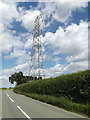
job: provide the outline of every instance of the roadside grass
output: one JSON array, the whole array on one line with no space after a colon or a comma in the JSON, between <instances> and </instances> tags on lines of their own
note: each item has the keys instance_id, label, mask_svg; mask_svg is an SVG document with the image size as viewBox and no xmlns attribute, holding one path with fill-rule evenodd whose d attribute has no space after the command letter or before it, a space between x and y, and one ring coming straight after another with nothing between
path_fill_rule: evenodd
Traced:
<instances>
[{"instance_id":1,"label":"roadside grass","mask_svg":"<svg viewBox=\"0 0 90 120\"><path fill-rule=\"evenodd\" d=\"M9 90L13 90L13 88L0 88L0 91Z\"/></svg>"},{"instance_id":2,"label":"roadside grass","mask_svg":"<svg viewBox=\"0 0 90 120\"><path fill-rule=\"evenodd\" d=\"M67 98L63 97L57 97L49 95L43 95L39 94L29 93L22 92L18 90L13 89L13 91L19 94L21 94L34 99L47 103L58 107L61 108L65 109L69 111L77 113L83 115L90 117L90 105L87 105L75 103L71 101Z\"/></svg>"}]
</instances>

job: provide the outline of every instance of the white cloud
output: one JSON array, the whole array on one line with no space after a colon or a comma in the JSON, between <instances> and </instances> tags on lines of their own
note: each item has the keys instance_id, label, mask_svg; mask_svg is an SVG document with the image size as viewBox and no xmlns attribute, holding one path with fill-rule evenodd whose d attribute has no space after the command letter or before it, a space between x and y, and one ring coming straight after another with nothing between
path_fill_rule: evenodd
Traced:
<instances>
[{"instance_id":1,"label":"white cloud","mask_svg":"<svg viewBox=\"0 0 90 120\"><path fill-rule=\"evenodd\" d=\"M21 35L17 36L15 36L16 31L12 31L14 30L10 31L9 28L9 27L13 27L12 24L14 20L19 21L21 21L21 17L22 19L22 26L23 24L25 28L28 29L27 27L29 27L27 26L31 27L31 30L32 28L33 30L32 25L34 25L34 20L36 15L40 13L39 12L38 10L34 11L23 11L25 12L25 14L23 13L21 14L22 11L18 11L17 8L17 4L19 3L8 2L4 3L6 2L0 2L0 7L1 5L0 10L0 51L1 53L3 49L3 52L8 54L12 49L14 47L16 49L24 47L25 49L28 48L29 48L28 42L29 40L27 39L31 39L28 37L31 35L25 34L26 35L22 37ZM22 38L25 39L27 40L25 41L23 41ZM33 18L32 16L32 12L33 12ZM13 56L15 55L14 53ZM32 45L32 42L31 43Z\"/></svg>"},{"instance_id":2,"label":"white cloud","mask_svg":"<svg viewBox=\"0 0 90 120\"><path fill-rule=\"evenodd\" d=\"M50 2L43 2L45 3L40 2L38 7L37 7L33 9L32 8L29 10L25 10L25 8L23 7L19 7L19 12L17 9L17 4L19 3L13 2L0 2L0 25L2 26L2 30L4 28L3 24L4 25L8 27L11 27L11 23L15 20L17 21L21 21L22 22L22 26L24 26L27 30L32 31L33 29L34 23L34 19L35 21L36 16L42 13L43 18L44 20L50 17L50 15L52 15L52 21L54 20L53 19L56 19L58 21L63 22L67 21L70 16L72 16L72 11L77 9L78 8L83 8L81 7L85 8L87 6L87 2L88 0L81 2L80 0L76 2L77 1L69 2L65 0L63 1L61 0L57 2L54 1L49 3ZM52 22L51 22L50 24L50 22L45 26L49 26ZM37 9L41 8L41 11Z\"/></svg>"},{"instance_id":3,"label":"white cloud","mask_svg":"<svg viewBox=\"0 0 90 120\"><path fill-rule=\"evenodd\" d=\"M19 18L19 13L16 6L17 6L17 3L9 2L11 3L5 2L7 3L3 2L0 1L0 52L4 52L7 53L11 51L12 47L18 47L22 46L22 42L21 42L19 37L17 36L15 36L16 31L12 30L12 31L8 29L12 27L12 24L15 19L17 21L18 16Z\"/></svg>"},{"instance_id":4,"label":"white cloud","mask_svg":"<svg viewBox=\"0 0 90 120\"><path fill-rule=\"evenodd\" d=\"M57 56L61 54L65 54L67 55L66 60L69 63L62 69L62 73L65 72L70 71L74 72L82 70L88 69L88 23L83 21L81 21L79 25L73 24L72 24L65 29L65 30L60 27L59 28L54 34L49 32L47 33L46 34L44 38L42 38L43 44L47 45L48 46L53 50L53 55L57 55ZM58 69L57 72L53 74L55 75L54 76L56 75L54 74L59 75ZM53 60L55 58L51 57L53 58L49 58Z\"/></svg>"},{"instance_id":5,"label":"white cloud","mask_svg":"<svg viewBox=\"0 0 90 120\"><path fill-rule=\"evenodd\" d=\"M66 24L68 21L71 16L72 18L72 11L75 11L76 9L81 10L87 6L88 6L88 1L90 0L85 0L87 1L83 0L84 1L79 0L78 1L72 0L74 1L70 0L72 1L66 0L55 0L57 1L53 0L51 1L53 2L47 2L49 1L42 3L44 2L40 2L38 7L41 8L41 12L42 12L43 19L47 19L51 16L52 16L52 20L53 22L53 18L54 19L58 21ZM50 25L52 22L50 24L50 21L46 26Z\"/></svg>"},{"instance_id":6,"label":"white cloud","mask_svg":"<svg viewBox=\"0 0 90 120\"><path fill-rule=\"evenodd\" d=\"M66 71L71 70L69 71L75 72L88 69L88 61L80 61L76 62L73 62L69 64L65 67Z\"/></svg>"},{"instance_id":7,"label":"white cloud","mask_svg":"<svg viewBox=\"0 0 90 120\"><path fill-rule=\"evenodd\" d=\"M7 52L7 53L11 50L12 46L15 46L13 45L18 46L21 44L17 37L13 37L13 36L15 32L16 31L11 31L7 29L13 26L11 24L19 15L19 14L16 7L16 3L10 2L12 3L8 3L2 2L0 0L0 51L1 53L3 48L3 52Z\"/></svg>"},{"instance_id":8,"label":"white cloud","mask_svg":"<svg viewBox=\"0 0 90 120\"><path fill-rule=\"evenodd\" d=\"M83 21L81 21L79 25L73 24L72 24L69 26L64 30L63 28L59 27L57 31L55 32L57 33L52 34L54 33L49 32L44 35L46 36L42 38L43 45L44 44L49 46L50 47L51 45L51 49L54 50L54 54L56 54L55 52L55 48L58 52L58 54L61 54L62 53L70 56L75 55L81 54L82 52L87 51L88 47L88 23Z\"/></svg>"},{"instance_id":9,"label":"white cloud","mask_svg":"<svg viewBox=\"0 0 90 120\"><path fill-rule=\"evenodd\" d=\"M33 44L33 39L31 38L32 39L28 39L25 44L24 47L26 49L31 49Z\"/></svg>"},{"instance_id":10,"label":"white cloud","mask_svg":"<svg viewBox=\"0 0 90 120\"><path fill-rule=\"evenodd\" d=\"M88 0L48 0L50 1L46 0L37 0L40 2L60 2L64 3L66 2L70 2L79 3L77 2L81 3L84 2L85 2L85 3L90 1Z\"/></svg>"},{"instance_id":11,"label":"white cloud","mask_svg":"<svg viewBox=\"0 0 90 120\"><path fill-rule=\"evenodd\" d=\"M17 59L16 62L17 65L22 64L30 60L30 53L32 52L27 50L32 48L32 41L33 43L32 39L32 35L27 33L25 34L21 34L18 36L14 36L13 31L10 31L8 30L6 31L5 32L1 34L0 39L1 37L1 39L0 43L1 41L0 47L1 45L0 49L1 47L3 48L1 49L0 50L4 49L3 50L3 53L7 54L4 56L5 60L11 59L14 58L12 59L16 58Z\"/></svg>"},{"instance_id":12,"label":"white cloud","mask_svg":"<svg viewBox=\"0 0 90 120\"><path fill-rule=\"evenodd\" d=\"M16 60L17 65L21 65L29 61L30 61L31 58L29 54L24 54L23 56L19 57L18 56L17 62Z\"/></svg>"},{"instance_id":13,"label":"white cloud","mask_svg":"<svg viewBox=\"0 0 90 120\"><path fill-rule=\"evenodd\" d=\"M36 15L40 15L40 11L38 10L27 10L23 12L25 12L20 18L22 23L22 27L23 25L28 31L32 32L34 28L34 24L35 18L38 16ZM22 13L21 12L23 11L20 11L21 15Z\"/></svg>"},{"instance_id":14,"label":"white cloud","mask_svg":"<svg viewBox=\"0 0 90 120\"><path fill-rule=\"evenodd\" d=\"M20 57L24 55L25 55L26 51L23 51L19 49L13 49L13 52L10 53L12 54L5 56L5 59L8 59Z\"/></svg>"},{"instance_id":15,"label":"white cloud","mask_svg":"<svg viewBox=\"0 0 90 120\"><path fill-rule=\"evenodd\" d=\"M6 27L10 27L12 22L13 22L13 20L17 18L19 15L19 14L16 7L16 3L10 2L11 3L6 2L8 3L2 2L0 2L0 25L3 26L4 25Z\"/></svg>"},{"instance_id":16,"label":"white cloud","mask_svg":"<svg viewBox=\"0 0 90 120\"><path fill-rule=\"evenodd\" d=\"M63 2L82 2L80 3L84 2L88 2L90 0L48 0L50 1L46 0L8 0L8 2L60 2L58 1ZM7 2L7 0L4 0L4 2Z\"/></svg>"},{"instance_id":17,"label":"white cloud","mask_svg":"<svg viewBox=\"0 0 90 120\"><path fill-rule=\"evenodd\" d=\"M81 54L73 56L68 56L66 59L69 63L74 62L84 61L88 61L88 50L86 51L81 53Z\"/></svg>"},{"instance_id":18,"label":"white cloud","mask_svg":"<svg viewBox=\"0 0 90 120\"><path fill-rule=\"evenodd\" d=\"M31 60L29 59L31 58L29 54L28 55L28 51L21 49L13 49L13 51L9 54L11 55L8 55L4 56L5 60L12 59L12 58L16 58L17 59L16 62L17 65L21 65Z\"/></svg>"},{"instance_id":19,"label":"white cloud","mask_svg":"<svg viewBox=\"0 0 90 120\"><path fill-rule=\"evenodd\" d=\"M0 50L0 52L4 52L7 53L11 51L12 47L16 47L16 48L24 46L23 45L23 43L18 36L14 36L13 31L5 30L4 33L3 31L1 35L0 33L0 48L3 48L1 49Z\"/></svg>"},{"instance_id":20,"label":"white cloud","mask_svg":"<svg viewBox=\"0 0 90 120\"><path fill-rule=\"evenodd\" d=\"M60 62L61 58L57 56L55 57L54 57L53 61L57 64Z\"/></svg>"}]
</instances>

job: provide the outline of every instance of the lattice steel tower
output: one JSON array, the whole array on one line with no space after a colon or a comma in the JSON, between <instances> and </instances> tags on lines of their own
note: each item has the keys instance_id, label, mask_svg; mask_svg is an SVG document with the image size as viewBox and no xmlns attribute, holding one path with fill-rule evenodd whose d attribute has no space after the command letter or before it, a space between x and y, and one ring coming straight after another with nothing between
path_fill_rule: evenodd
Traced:
<instances>
[{"instance_id":1,"label":"lattice steel tower","mask_svg":"<svg viewBox=\"0 0 90 120\"><path fill-rule=\"evenodd\" d=\"M43 66L43 59L44 61L42 51L42 46L41 39L42 29L40 28L43 21L42 22L42 18L41 15L37 16L34 23L33 36L33 44L31 54L31 59L29 71L29 80L31 75L32 76L34 81L35 79L36 76L38 79L45 77Z\"/></svg>"}]
</instances>

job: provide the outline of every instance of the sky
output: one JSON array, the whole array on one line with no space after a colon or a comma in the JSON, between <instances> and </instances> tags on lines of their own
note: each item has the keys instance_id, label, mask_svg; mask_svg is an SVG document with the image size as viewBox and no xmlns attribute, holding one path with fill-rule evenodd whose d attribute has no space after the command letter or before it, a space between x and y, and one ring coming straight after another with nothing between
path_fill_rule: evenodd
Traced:
<instances>
[{"instance_id":1,"label":"sky","mask_svg":"<svg viewBox=\"0 0 90 120\"><path fill-rule=\"evenodd\" d=\"M88 69L88 4L89 0L80 0L72 1L60 0L57 2L53 1L49 2L41 2L41 0L39 0L35 2L27 2L23 0L23 2L12 1L6 2L7 1L1 2L0 3L0 59L1 57L0 66L0 83L1 87L11 87L16 86L10 83L9 82L9 76L10 76L15 72L17 72L22 71L24 75L28 75L29 71L30 58L31 50L32 50L33 36L32 32L34 27L34 21L37 16L37 15L42 15L43 22L42 27L41 25L43 31L42 32L41 39L43 48L44 64L44 70L46 78L59 76L63 74L76 72L79 71Z\"/></svg>"}]
</instances>

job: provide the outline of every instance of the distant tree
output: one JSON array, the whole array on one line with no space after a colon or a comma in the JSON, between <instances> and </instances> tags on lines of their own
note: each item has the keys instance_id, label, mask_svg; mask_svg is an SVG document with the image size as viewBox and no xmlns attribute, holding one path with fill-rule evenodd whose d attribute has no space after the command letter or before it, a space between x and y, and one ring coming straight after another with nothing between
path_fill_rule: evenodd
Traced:
<instances>
[{"instance_id":1,"label":"distant tree","mask_svg":"<svg viewBox=\"0 0 90 120\"><path fill-rule=\"evenodd\" d=\"M30 76L28 77L30 81L37 80L39 79L35 76L36 77Z\"/></svg>"},{"instance_id":2,"label":"distant tree","mask_svg":"<svg viewBox=\"0 0 90 120\"><path fill-rule=\"evenodd\" d=\"M15 81L17 85L22 84L22 82L21 78L23 78L23 73L20 71L21 72L17 73L16 72L9 77L9 81L12 85Z\"/></svg>"},{"instance_id":3,"label":"distant tree","mask_svg":"<svg viewBox=\"0 0 90 120\"><path fill-rule=\"evenodd\" d=\"M43 78L41 77L36 78L39 80L40 80Z\"/></svg>"},{"instance_id":4,"label":"distant tree","mask_svg":"<svg viewBox=\"0 0 90 120\"><path fill-rule=\"evenodd\" d=\"M33 78L32 76L28 76L28 77L30 81L34 79Z\"/></svg>"},{"instance_id":5,"label":"distant tree","mask_svg":"<svg viewBox=\"0 0 90 120\"><path fill-rule=\"evenodd\" d=\"M29 81L38 80L42 79L42 77L36 78L38 77L28 76L23 76L23 73L21 71L17 73L16 72L9 77L9 82L12 84L14 84L15 81L17 86L18 85L29 82Z\"/></svg>"}]
</instances>

